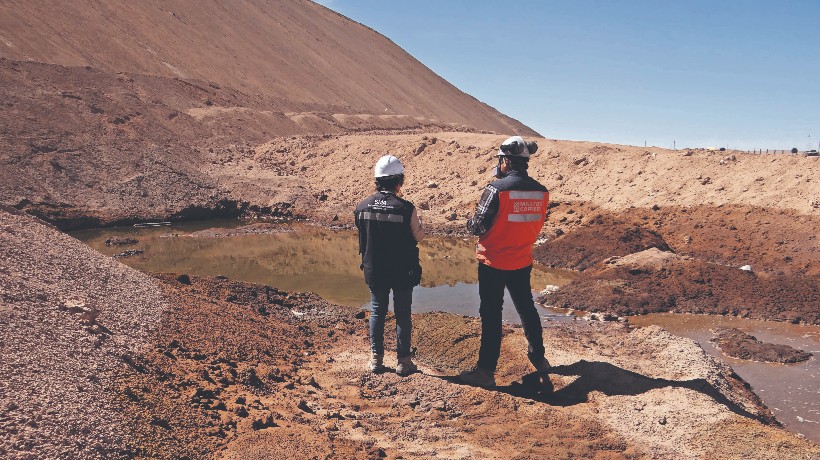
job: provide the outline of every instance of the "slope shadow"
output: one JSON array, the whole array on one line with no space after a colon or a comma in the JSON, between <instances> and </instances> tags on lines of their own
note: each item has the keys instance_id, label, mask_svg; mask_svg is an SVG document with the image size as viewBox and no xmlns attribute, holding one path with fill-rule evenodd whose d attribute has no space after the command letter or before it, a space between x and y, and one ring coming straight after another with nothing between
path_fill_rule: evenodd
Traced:
<instances>
[{"instance_id":1,"label":"slope shadow","mask_svg":"<svg viewBox=\"0 0 820 460\"><path fill-rule=\"evenodd\" d=\"M765 424L777 424L775 420L749 412L728 398L705 379L699 379L679 381L648 377L638 373L626 370L607 362L591 362L582 360L569 365L553 366L549 373L566 376L579 376L572 383L554 392L550 388L543 385L536 373L527 374L521 380L506 386L498 386L489 390L546 403L555 406L570 406L588 402L590 392L597 391L609 396L624 395L637 395L656 389L667 387L685 388L699 392L709 397L738 415L759 421ZM461 383L457 377L444 377L445 380L455 383Z\"/></svg>"}]
</instances>

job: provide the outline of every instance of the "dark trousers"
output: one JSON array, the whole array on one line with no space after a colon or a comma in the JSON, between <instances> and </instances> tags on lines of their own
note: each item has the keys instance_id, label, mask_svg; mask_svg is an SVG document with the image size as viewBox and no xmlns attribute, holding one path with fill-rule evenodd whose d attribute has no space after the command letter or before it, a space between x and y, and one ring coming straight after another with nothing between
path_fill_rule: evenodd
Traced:
<instances>
[{"instance_id":1,"label":"dark trousers","mask_svg":"<svg viewBox=\"0 0 820 460\"><path fill-rule=\"evenodd\" d=\"M491 372L495 371L499 359L502 337L502 311L505 286L509 292L522 323L526 339L528 340L528 357L533 364L543 361L545 351L543 343L541 319L535 307L532 294L530 278L532 266L516 270L500 270L478 263L478 272L480 303L479 311L482 323L482 331L479 355L478 366Z\"/></svg>"}]
</instances>

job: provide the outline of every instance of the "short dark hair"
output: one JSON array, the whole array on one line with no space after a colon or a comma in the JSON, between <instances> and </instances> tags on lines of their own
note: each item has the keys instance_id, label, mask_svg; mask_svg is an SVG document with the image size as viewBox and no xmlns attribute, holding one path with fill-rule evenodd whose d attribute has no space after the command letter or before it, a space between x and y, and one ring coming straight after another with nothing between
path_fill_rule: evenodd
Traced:
<instances>
[{"instance_id":1,"label":"short dark hair","mask_svg":"<svg viewBox=\"0 0 820 460\"><path fill-rule=\"evenodd\" d=\"M378 191L395 191L397 187L403 185L404 181L404 174L399 174L395 175L387 176L383 177L379 177L375 179L375 186Z\"/></svg>"},{"instance_id":2,"label":"short dark hair","mask_svg":"<svg viewBox=\"0 0 820 460\"><path fill-rule=\"evenodd\" d=\"M528 159L520 157L512 156L505 156L504 158L509 160L511 168L516 171L527 171L528 167Z\"/></svg>"}]
</instances>

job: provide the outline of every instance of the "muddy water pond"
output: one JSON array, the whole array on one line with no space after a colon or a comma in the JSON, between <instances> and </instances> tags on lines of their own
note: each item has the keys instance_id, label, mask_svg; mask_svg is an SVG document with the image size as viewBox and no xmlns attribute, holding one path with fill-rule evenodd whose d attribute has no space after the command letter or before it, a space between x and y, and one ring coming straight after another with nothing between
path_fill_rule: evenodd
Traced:
<instances>
[{"instance_id":1,"label":"muddy water pond","mask_svg":"<svg viewBox=\"0 0 820 460\"><path fill-rule=\"evenodd\" d=\"M145 228L112 228L76 232L72 235L104 254L113 255L129 250L141 250L142 254L120 259L123 263L143 271L184 273L209 276L223 275L235 280L267 284L284 290L314 292L334 303L355 306L365 306L370 299L359 268L358 242L354 231L334 230L306 225L281 225L256 233L236 229L243 223L234 220L185 223L167 227ZM708 352L727 362L749 383L786 427L816 441L820 440L820 327L697 315L660 314L630 318L633 324L642 326L656 324L677 335L692 338ZM423 272L422 284L414 290L413 312L442 311L477 316L479 303L473 238L428 237L419 245ZM710 330L718 326L736 327L766 342L786 344L814 353L810 361L790 365L768 364L737 360L724 356L709 340L712 336ZM532 279L533 288L539 290L549 284L561 286L570 282L574 275L570 272L536 267ZM565 311L539 308L544 321L564 321L573 319ZM137 239L139 243L123 246L106 246L105 241L111 237ZM511 322L519 322L508 296L505 301L504 320Z\"/></svg>"},{"instance_id":2,"label":"muddy water pond","mask_svg":"<svg viewBox=\"0 0 820 460\"><path fill-rule=\"evenodd\" d=\"M154 228L111 228L76 232L72 235L104 254L113 255L129 250L141 250L141 254L119 259L125 264L143 271L184 273L209 276L224 275L231 279L271 285L284 290L314 292L334 303L361 307L369 302L369 292L359 268L358 241L355 231L333 230L307 225L282 225L266 229L264 233L232 235L230 228L240 225L235 221L214 222L210 221ZM443 311L476 316L478 311L477 268L474 252L475 241L471 239L429 236L420 245L420 257L423 270L422 283L413 292L413 312ZM561 286L568 283L575 274L565 270L552 270L536 266L532 276L533 289L540 290L549 284ZM138 240L136 245L106 246L105 241L110 238L130 238ZM542 317L558 320L568 319L563 310L541 309ZM505 320L517 322L517 316L507 295L504 312ZM215 226L224 229L215 232Z\"/></svg>"}]
</instances>

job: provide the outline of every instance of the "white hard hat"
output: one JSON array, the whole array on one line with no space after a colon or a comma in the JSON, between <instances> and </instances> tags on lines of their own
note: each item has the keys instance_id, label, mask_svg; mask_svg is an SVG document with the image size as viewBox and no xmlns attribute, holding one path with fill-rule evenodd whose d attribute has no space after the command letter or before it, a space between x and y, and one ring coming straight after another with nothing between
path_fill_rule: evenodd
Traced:
<instances>
[{"instance_id":1,"label":"white hard hat","mask_svg":"<svg viewBox=\"0 0 820 460\"><path fill-rule=\"evenodd\" d=\"M533 141L531 142L527 142L520 136L511 136L502 143L496 156L503 156L516 157L525 159L529 159L530 155L535 153L538 148L537 144Z\"/></svg>"},{"instance_id":2,"label":"white hard hat","mask_svg":"<svg viewBox=\"0 0 820 460\"><path fill-rule=\"evenodd\" d=\"M374 177L377 178L403 174L404 172L404 167L399 159L392 155L385 155L378 160L374 168Z\"/></svg>"}]
</instances>

